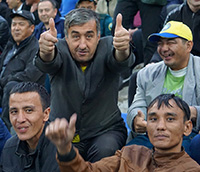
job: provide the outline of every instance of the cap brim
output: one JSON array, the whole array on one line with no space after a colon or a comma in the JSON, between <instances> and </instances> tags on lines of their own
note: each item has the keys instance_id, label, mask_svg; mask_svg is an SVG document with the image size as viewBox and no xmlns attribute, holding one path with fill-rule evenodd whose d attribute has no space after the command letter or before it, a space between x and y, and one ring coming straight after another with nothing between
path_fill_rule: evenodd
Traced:
<instances>
[{"instance_id":1,"label":"cap brim","mask_svg":"<svg viewBox=\"0 0 200 172\"><path fill-rule=\"evenodd\" d=\"M156 34L151 34L148 38L149 41L152 42L158 42L162 36L163 39L164 38L176 38L180 36L174 34L168 33L154 33Z\"/></svg>"}]
</instances>

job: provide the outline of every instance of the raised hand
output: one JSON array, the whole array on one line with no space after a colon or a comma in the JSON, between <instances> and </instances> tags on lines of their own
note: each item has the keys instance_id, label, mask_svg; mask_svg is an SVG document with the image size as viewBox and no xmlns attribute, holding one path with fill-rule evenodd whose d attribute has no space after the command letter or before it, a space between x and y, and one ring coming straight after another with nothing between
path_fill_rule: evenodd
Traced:
<instances>
[{"instance_id":1,"label":"raised hand","mask_svg":"<svg viewBox=\"0 0 200 172\"><path fill-rule=\"evenodd\" d=\"M73 114L70 119L70 120L69 124L68 121L64 118L60 119L58 118L54 120L56 121L51 122L47 127L45 133L46 137L56 146L58 151L60 155L64 155L70 152L71 148L71 143L73 139L75 132L75 125L77 117L77 115L75 114Z\"/></svg>"},{"instance_id":2,"label":"raised hand","mask_svg":"<svg viewBox=\"0 0 200 172\"><path fill-rule=\"evenodd\" d=\"M116 50L122 51L126 51L125 50L129 49L129 42L130 40L129 35L129 31L125 29L122 25L122 15L119 13L117 16L116 21L115 34L114 32L113 44Z\"/></svg>"},{"instance_id":3,"label":"raised hand","mask_svg":"<svg viewBox=\"0 0 200 172\"><path fill-rule=\"evenodd\" d=\"M145 120L145 115L140 111L138 111L138 113L134 120L134 126L135 132L140 133L145 133L146 131L147 122Z\"/></svg>"},{"instance_id":4,"label":"raised hand","mask_svg":"<svg viewBox=\"0 0 200 172\"><path fill-rule=\"evenodd\" d=\"M45 61L49 61L53 60L55 53L55 43L58 42L57 35L57 31L55 27L54 19L52 18L50 18L49 23L50 29L47 31L41 34L39 41L40 52L38 53L40 53L40 57Z\"/></svg>"}]
</instances>

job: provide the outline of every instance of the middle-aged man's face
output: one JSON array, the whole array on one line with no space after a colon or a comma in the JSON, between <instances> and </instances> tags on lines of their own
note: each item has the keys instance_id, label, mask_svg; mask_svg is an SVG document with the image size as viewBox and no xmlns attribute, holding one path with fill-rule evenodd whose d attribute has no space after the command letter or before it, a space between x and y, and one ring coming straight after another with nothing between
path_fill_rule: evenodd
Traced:
<instances>
[{"instance_id":1,"label":"middle-aged man's face","mask_svg":"<svg viewBox=\"0 0 200 172\"><path fill-rule=\"evenodd\" d=\"M11 33L13 37L13 38L17 44L18 45L19 45L21 41L22 41L28 37L33 33L34 29L34 25L29 25L28 19L27 21L25 18L18 16L17 16L12 19L11 28Z\"/></svg>"},{"instance_id":2,"label":"middle-aged man's face","mask_svg":"<svg viewBox=\"0 0 200 172\"><path fill-rule=\"evenodd\" d=\"M168 153L166 152L180 152L182 143L183 135L189 135L192 129L191 121L184 121L184 112L178 107L174 101L175 100L169 100L169 102L172 106L173 107L168 107L163 104L158 110L157 103L156 103L148 110L147 121L147 130L150 141L154 146L156 151Z\"/></svg>"},{"instance_id":3,"label":"middle-aged man's face","mask_svg":"<svg viewBox=\"0 0 200 172\"><path fill-rule=\"evenodd\" d=\"M165 64L173 70L179 70L187 66L190 54L191 49L192 49L193 43L194 42L190 41L182 42L184 41L180 38L173 38L169 39L164 38L160 38L160 40L158 43L158 45L157 50L161 57L164 61Z\"/></svg>"},{"instance_id":4,"label":"middle-aged man's face","mask_svg":"<svg viewBox=\"0 0 200 172\"><path fill-rule=\"evenodd\" d=\"M100 33L98 36L97 33L96 24L95 20L91 20L86 23L81 25L75 25L69 28L68 31L68 36L65 36L65 38L67 42L71 53L73 58L81 64L85 64L86 63L93 58L93 56L95 52L100 38Z\"/></svg>"},{"instance_id":5,"label":"middle-aged man's face","mask_svg":"<svg viewBox=\"0 0 200 172\"><path fill-rule=\"evenodd\" d=\"M94 2L87 1L83 1L79 3L78 8L84 8L89 9L95 11L96 9L96 4L95 6Z\"/></svg>"},{"instance_id":6,"label":"middle-aged man's face","mask_svg":"<svg viewBox=\"0 0 200 172\"><path fill-rule=\"evenodd\" d=\"M190 8L193 12L198 12L196 11L200 10L200 0L187 0L187 2Z\"/></svg>"},{"instance_id":7,"label":"middle-aged man's face","mask_svg":"<svg viewBox=\"0 0 200 172\"><path fill-rule=\"evenodd\" d=\"M44 112L43 110L39 94L36 92L26 92L24 93L14 93L10 95L9 104L9 111L10 121L16 133L20 140L25 141L28 143L29 147L33 149L36 147L46 121L48 120L50 111L48 107Z\"/></svg>"},{"instance_id":8,"label":"middle-aged man's face","mask_svg":"<svg viewBox=\"0 0 200 172\"><path fill-rule=\"evenodd\" d=\"M7 3L9 8L12 9L17 10L18 6L18 4L22 1L20 0L6 0Z\"/></svg>"},{"instance_id":9,"label":"middle-aged man's face","mask_svg":"<svg viewBox=\"0 0 200 172\"><path fill-rule=\"evenodd\" d=\"M42 1L44 2L40 2L38 5L38 14L40 19L44 24L48 24L49 23L49 19L51 18L55 18L55 17L57 13L57 9L55 8L53 8L53 6L51 2L47 1Z\"/></svg>"}]
</instances>

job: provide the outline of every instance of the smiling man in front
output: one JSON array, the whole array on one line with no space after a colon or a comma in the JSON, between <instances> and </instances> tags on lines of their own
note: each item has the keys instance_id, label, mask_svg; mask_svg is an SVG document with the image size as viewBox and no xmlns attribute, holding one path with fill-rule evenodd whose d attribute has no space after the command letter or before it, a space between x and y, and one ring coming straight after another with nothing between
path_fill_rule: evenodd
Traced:
<instances>
[{"instance_id":1,"label":"smiling man in front","mask_svg":"<svg viewBox=\"0 0 200 172\"><path fill-rule=\"evenodd\" d=\"M48 124L49 115L50 111L50 97L45 88L37 83L27 82L23 83L23 82L17 85L11 90L9 102L9 114L11 123L16 133L17 134L7 141L2 152L0 167L0 171L33 172L59 172L58 165L55 158L56 148L45 136L44 131Z\"/></svg>"},{"instance_id":2,"label":"smiling man in front","mask_svg":"<svg viewBox=\"0 0 200 172\"><path fill-rule=\"evenodd\" d=\"M179 172L190 171L197 172L200 170L200 166L193 160L190 157L184 150L182 146L183 135L189 135L192 129L192 123L190 120L190 111L189 107L185 101L178 97L174 96L174 94L162 94L154 99L147 108L147 130L151 143L155 146L151 150L146 147L137 145L126 146L122 148L122 150L117 151L114 156L105 158L95 163L85 162L75 147L71 143L75 130L76 115L72 116L69 123L64 119L57 119L46 128L46 136L57 146L57 158L61 172L78 172L76 171L85 172L97 171L108 172L128 172L132 171L143 172L141 171L150 172L160 171L165 172Z\"/></svg>"}]
</instances>

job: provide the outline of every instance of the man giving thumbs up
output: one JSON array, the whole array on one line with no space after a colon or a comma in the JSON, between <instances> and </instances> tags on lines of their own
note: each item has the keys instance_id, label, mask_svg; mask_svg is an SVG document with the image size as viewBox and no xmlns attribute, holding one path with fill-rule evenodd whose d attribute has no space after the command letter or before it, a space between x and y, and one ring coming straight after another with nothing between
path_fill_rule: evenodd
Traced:
<instances>
[{"instance_id":1,"label":"man giving thumbs up","mask_svg":"<svg viewBox=\"0 0 200 172\"><path fill-rule=\"evenodd\" d=\"M75 9L68 13L65 18L65 39L59 41L56 37L56 31L53 20L50 21L50 30L42 34L39 41L40 50L35 59L35 64L40 70L49 74L51 82L51 110L50 119L55 121L55 118L64 118L69 120L73 113L77 113L77 119L75 123L76 131L72 142L74 146L78 148L80 153L84 159L93 162L114 154L116 150L121 149L125 144L127 136L127 132L119 109L117 105L118 93L119 73L125 70L133 64L135 58L129 47L129 34L127 30L122 27L122 17L120 13L117 19L117 25L114 38L110 37L100 38L100 24L96 13L87 9Z\"/></svg>"}]
</instances>

